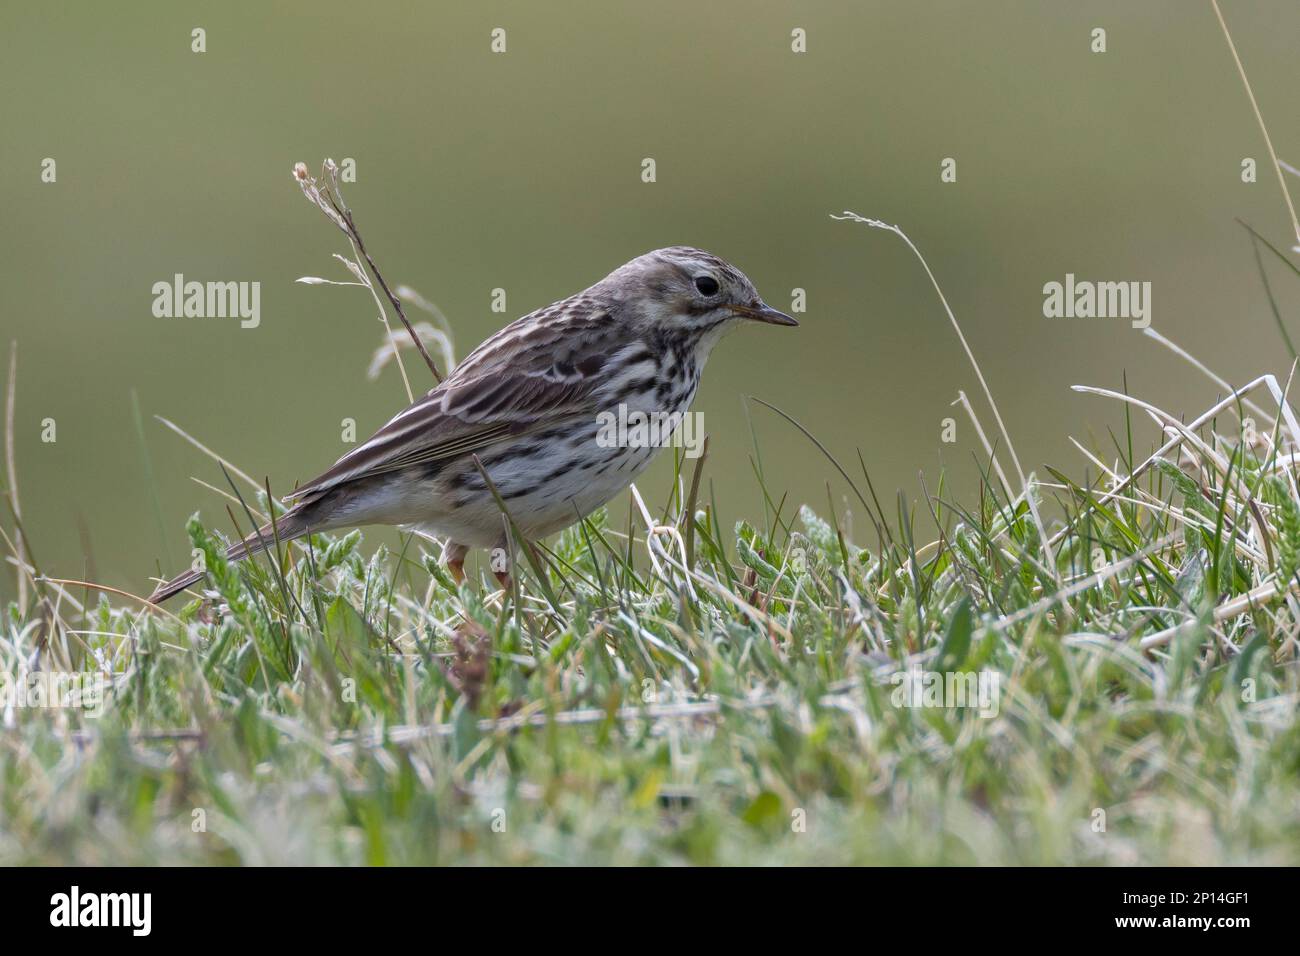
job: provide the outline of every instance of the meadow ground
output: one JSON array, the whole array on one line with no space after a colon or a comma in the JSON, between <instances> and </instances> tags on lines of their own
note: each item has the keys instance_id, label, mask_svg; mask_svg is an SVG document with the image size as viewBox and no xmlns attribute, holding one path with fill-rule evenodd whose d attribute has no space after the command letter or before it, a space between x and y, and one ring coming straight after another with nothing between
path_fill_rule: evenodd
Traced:
<instances>
[{"instance_id":1,"label":"meadow ground","mask_svg":"<svg viewBox=\"0 0 1300 956\"><path fill-rule=\"evenodd\" d=\"M853 507L797 508L769 494L765 514L735 523L708 476L707 458L684 462L667 502L651 506L634 489L633 522L615 529L598 513L527 556L505 592L485 572L457 588L438 564L437 546L409 537L400 553L363 553L360 531L277 548L278 556L227 566L215 536L193 520L189 535L205 556L215 598L161 609L28 573L24 603L7 607L0 662L6 693L0 744L0 863L698 863L1176 864L1300 862L1300 733L1297 661L1300 507L1294 476L1295 418L1276 413L1284 385L1265 377L1188 423L1130 398L1124 406L1145 420L1095 457L1093 481L1066 476L1006 480L995 447L977 499L949 502L941 481L917 500L878 501L864 469L824 459ZM51 674L111 672L102 701L91 684L82 706L50 706ZM268 508L266 492L232 472L227 490L233 520L245 529ZM792 442L817 445L791 425ZM1151 447L1133 452L1142 428Z\"/></svg>"}]
</instances>

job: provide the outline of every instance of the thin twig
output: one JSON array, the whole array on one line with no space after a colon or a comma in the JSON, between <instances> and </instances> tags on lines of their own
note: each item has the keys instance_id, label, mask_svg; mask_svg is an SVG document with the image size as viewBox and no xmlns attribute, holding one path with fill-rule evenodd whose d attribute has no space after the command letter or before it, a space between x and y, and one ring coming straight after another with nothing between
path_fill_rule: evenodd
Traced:
<instances>
[{"instance_id":1,"label":"thin twig","mask_svg":"<svg viewBox=\"0 0 1300 956\"><path fill-rule=\"evenodd\" d=\"M337 168L332 160L326 159L325 170L329 174L332 186L328 184L322 189L310 175L305 165L299 162L292 172L308 199L320 208L350 240L364 260L401 320L413 343L430 370L436 382L440 384L443 380L434 361L405 314L400 298L391 290L365 246L350 209L343 200L337 177Z\"/></svg>"},{"instance_id":2,"label":"thin twig","mask_svg":"<svg viewBox=\"0 0 1300 956\"><path fill-rule=\"evenodd\" d=\"M707 434L703 441L700 455L696 462L688 496L685 503L685 509L682 516L685 524L685 541L686 561L687 567L694 567L695 539L694 515L698 496L700 481L707 456L709 440Z\"/></svg>"},{"instance_id":3,"label":"thin twig","mask_svg":"<svg viewBox=\"0 0 1300 956\"><path fill-rule=\"evenodd\" d=\"M143 605L146 610L158 613L179 623L184 624L183 620L176 615L157 604L151 603L147 598L116 588L88 581L42 576L37 580L64 586L74 586L92 589L128 598Z\"/></svg>"},{"instance_id":4,"label":"thin twig","mask_svg":"<svg viewBox=\"0 0 1300 956\"><path fill-rule=\"evenodd\" d=\"M1211 0L1211 4L1221 27L1249 99L1279 181L1297 240L1300 241L1300 222L1282 171L1282 166L1275 151L1268 131L1243 65L1219 7L1217 0Z\"/></svg>"},{"instance_id":5,"label":"thin twig","mask_svg":"<svg viewBox=\"0 0 1300 956\"><path fill-rule=\"evenodd\" d=\"M983 390L1019 478L1025 500L1033 518L1045 555L1045 565L1050 569L1059 588L1063 583L1046 530L1028 479L1023 469L993 396L973 353L937 280L927 261L910 238L899 226L847 211L830 217L839 220L848 220L893 233L903 240L920 262L937 294L954 330Z\"/></svg>"},{"instance_id":6,"label":"thin twig","mask_svg":"<svg viewBox=\"0 0 1300 956\"><path fill-rule=\"evenodd\" d=\"M253 478L223 457L200 442L177 425L161 415L154 415L155 420L166 426L221 466L226 467L236 475L252 486L255 491L261 491L261 485Z\"/></svg>"},{"instance_id":7,"label":"thin twig","mask_svg":"<svg viewBox=\"0 0 1300 956\"><path fill-rule=\"evenodd\" d=\"M11 353L7 388L5 442L8 495L15 520L15 556L20 566L26 566L26 541L21 526L21 511L18 491L14 442L14 426L16 389L17 343L14 339L11 343ZM17 576L18 607L20 616L25 615L27 604L27 580L21 572Z\"/></svg>"},{"instance_id":8,"label":"thin twig","mask_svg":"<svg viewBox=\"0 0 1300 956\"><path fill-rule=\"evenodd\" d=\"M436 383L441 384L442 378L430 354L405 314L400 298L392 292L366 248L355 224L351 209L344 208L339 210L348 226L352 238L375 278L387 296L407 331L413 343L433 375Z\"/></svg>"}]
</instances>

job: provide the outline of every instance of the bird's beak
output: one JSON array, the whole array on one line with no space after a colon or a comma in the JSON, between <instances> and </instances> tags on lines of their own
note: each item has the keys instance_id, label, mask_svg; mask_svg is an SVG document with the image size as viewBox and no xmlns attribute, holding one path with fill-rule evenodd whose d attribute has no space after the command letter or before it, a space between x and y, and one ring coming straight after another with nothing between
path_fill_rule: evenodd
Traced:
<instances>
[{"instance_id":1,"label":"bird's beak","mask_svg":"<svg viewBox=\"0 0 1300 956\"><path fill-rule=\"evenodd\" d=\"M760 300L756 300L750 306L734 305L729 307L733 313L744 318L755 321L784 326L798 326L798 322L790 316L778 310L772 308Z\"/></svg>"}]
</instances>

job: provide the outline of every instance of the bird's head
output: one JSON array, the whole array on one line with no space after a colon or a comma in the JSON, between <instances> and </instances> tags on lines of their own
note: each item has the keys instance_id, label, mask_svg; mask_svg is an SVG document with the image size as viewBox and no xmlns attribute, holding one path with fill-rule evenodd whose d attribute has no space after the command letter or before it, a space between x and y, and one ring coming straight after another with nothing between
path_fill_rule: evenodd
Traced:
<instances>
[{"instance_id":1,"label":"bird's head","mask_svg":"<svg viewBox=\"0 0 1300 956\"><path fill-rule=\"evenodd\" d=\"M798 326L796 320L764 303L751 281L739 270L722 259L702 250L684 246L674 246L656 250L632 260L614 272L605 280L623 303L638 313L641 320L666 330L690 333L722 332L742 322L753 321L786 326Z\"/></svg>"}]
</instances>

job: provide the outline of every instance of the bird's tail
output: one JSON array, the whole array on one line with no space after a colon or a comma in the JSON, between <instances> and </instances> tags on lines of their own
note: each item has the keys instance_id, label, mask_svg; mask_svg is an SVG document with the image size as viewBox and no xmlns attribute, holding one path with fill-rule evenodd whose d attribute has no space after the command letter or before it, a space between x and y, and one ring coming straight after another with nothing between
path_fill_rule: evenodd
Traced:
<instances>
[{"instance_id":1,"label":"bird's tail","mask_svg":"<svg viewBox=\"0 0 1300 956\"><path fill-rule=\"evenodd\" d=\"M238 561L275 546L276 541L283 543L299 538L315 530L320 530L308 522L308 508L299 507L277 518L274 527L268 522L243 540L231 545L226 551L227 560ZM201 580L207 571L201 570L190 570L158 586L148 599L149 603L158 604Z\"/></svg>"}]
</instances>

